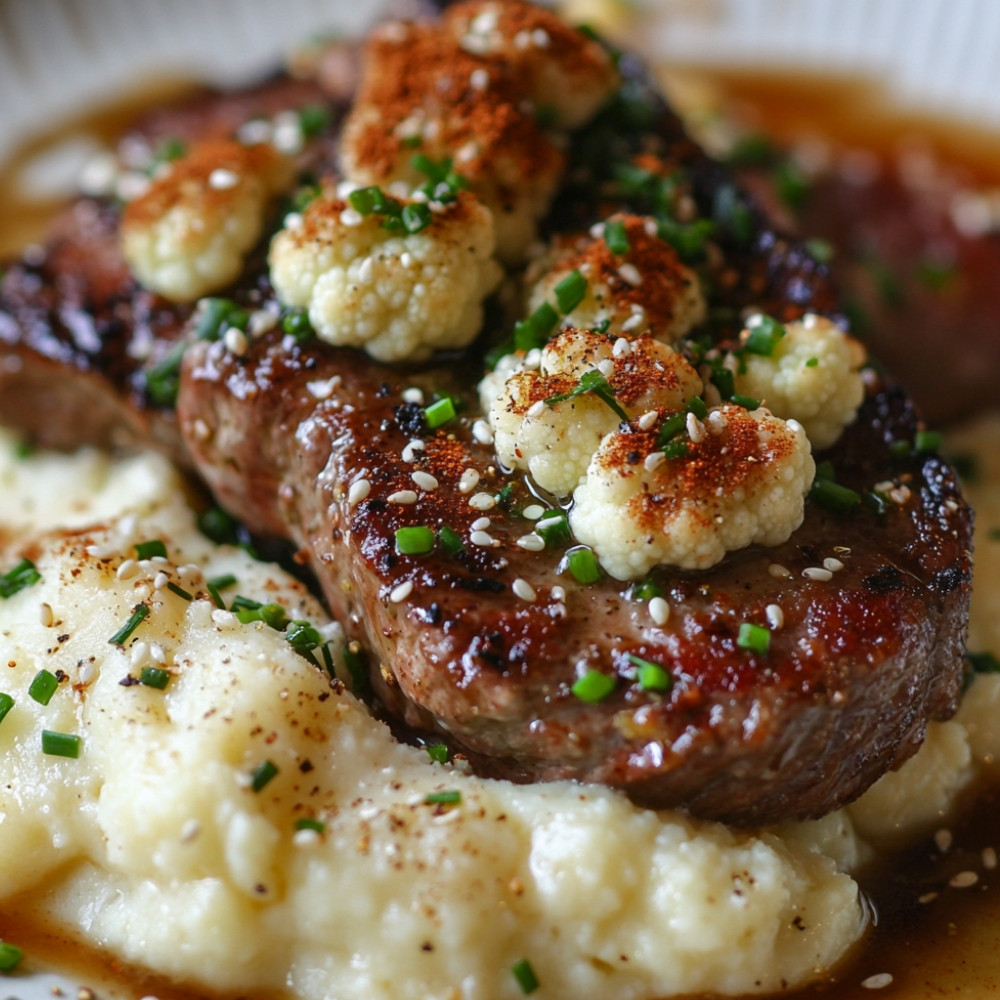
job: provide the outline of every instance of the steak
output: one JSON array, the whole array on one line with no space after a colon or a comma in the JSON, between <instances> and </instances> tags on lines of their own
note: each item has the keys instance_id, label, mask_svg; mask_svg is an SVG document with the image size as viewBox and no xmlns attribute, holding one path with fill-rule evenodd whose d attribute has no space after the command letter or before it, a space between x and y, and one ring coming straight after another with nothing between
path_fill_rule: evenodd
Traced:
<instances>
[{"instance_id":1,"label":"steak","mask_svg":"<svg viewBox=\"0 0 1000 1000\"><path fill-rule=\"evenodd\" d=\"M475 347L419 369L380 365L361 353L268 331L235 354L222 343L195 342L186 352L176 415L148 398L147 373L187 329L191 308L171 305L135 285L117 254L117 208L85 199L63 221L42 260L19 262L5 275L0 302L0 417L48 444L154 444L194 468L221 504L255 531L292 539L314 573L333 613L367 654L372 695L391 717L422 738L445 742L482 774L523 782L568 778L606 784L651 807L680 806L699 816L747 825L819 816L853 799L919 747L928 720L952 714L960 693L971 571L971 516L951 470L936 453L912 447L923 423L904 391L872 369L858 418L826 454L840 484L867 498L844 514L810 497L802 526L782 546L736 550L710 570L681 572L659 567L640 588L606 578L582 585L566 569L565 544L532 552L518 544L535 524L530 507L556 507L524 477L506 474L474 429L483 350L508 322L499 308ZM578 165L545 223L545 234L577 230L619 208L644 209L610 187L602 163L652 151L684 169L700 212L716 218L719 256L712 264L714 317L704 334L720 345L731 344L749 307L788 321L812 310L837 317L838 301L827 268L773 226L721 168L692 143L634 59L625 56L623 100L577 136L569 159ZM143 124L147 134L203 135L232 128L232 108L290 83L279 79L252 95L219 96ZM231 294L240 304L257 309L271 301L261 247ZM440 537L432 552L401 555L396 530L430 526ZM591 668L615 679L612 692L597 703L574 694L574 682ZM458 402L458 418L432 429L419 402L446 393ZM766 652L743 648L740 626L772 620L781 615ZM310 169L334 174L335 126L311 154ZM637 677L637 663L656 663L670 675L667 689L647 690ZM648 600L655 591L670 609L667 619ZM347 95L329 96L339 116Z\"/></svg>"}]
</instances>

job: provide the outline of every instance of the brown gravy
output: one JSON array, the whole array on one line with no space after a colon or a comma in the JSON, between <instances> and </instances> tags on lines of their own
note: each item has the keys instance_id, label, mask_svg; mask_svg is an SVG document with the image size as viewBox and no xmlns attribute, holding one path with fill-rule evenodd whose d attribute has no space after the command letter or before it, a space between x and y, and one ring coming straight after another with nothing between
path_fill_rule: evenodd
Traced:
<instances>
[{"instance_id":1,"label":"brown gravy","mask_svg":"<svg viewBox=\"0 0 1000 1000\"><path fill-rule=\"evenodd\" d=\"M1000 995L1000 869L987 867L991 850L1000 851L1000 774L970 798L959 819L950 824L954 845L943 853L930 834L861 876L860 882L875 914L875 924L853 957L823 982L793 994L799 998L933 1000L945 997L983 998ZM873 95L872 84L842 78L713 70L671 74L670 82L683 89L692 85L712 87L723 103L738 102L779 142L818 134L832 143L869 150L881 156L892 155L903 141L917 137L943 161L961 165L973 183L1000 185L1000 136L950 122L900 114ZM43 913L26 905L0 913L0 937L26 949L25 972L57 967L97 990L138 997L150 994L164 1000L194 1000L205 996L146 975L46 927ZM73 133L108 141L154 100L182 94L186 88L172 84L156 86L119 104L93 112L36 138L0 172L0 258L27 242L41 238L59 203L26 201L17 195L17 178L33 158ZM885 973L893 978L883 989L861 984ZM967 872L976 874L976 883L960 888ZM948 885L958 875L959 886Z\"/></svg>"}]
</instances>

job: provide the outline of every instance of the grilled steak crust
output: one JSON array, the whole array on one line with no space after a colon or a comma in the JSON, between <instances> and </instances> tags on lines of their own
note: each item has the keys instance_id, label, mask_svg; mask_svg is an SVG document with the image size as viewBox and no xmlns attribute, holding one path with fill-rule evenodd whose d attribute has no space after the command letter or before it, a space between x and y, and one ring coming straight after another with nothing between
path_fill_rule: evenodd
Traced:
<instances>
[{"instance_id":1,"label":"grilled steak crust","mask_svg":"<svg viewBox=\"0 0 1000 1000\"><path fill-rule=\"evenodd\" d=\"M873 375L859 417L829 454L840 483L862 492L889 481L896 496L881 513L864 505L839 515L809 501L803 526L783 546L736 551L708 572L652 574L671 612L660 624L626 586L607 579L584 587L560 569L561 551L528 552L516 544L533 526L520 512L537 500L526 481L505 476L471 429L481 362L474 353L414 372L380 365L358 353L267 333L238 358L220 344L196 343L187 352L177 413L151 405L144 392L149 362L163 356L188 323L190 308L171 306L135 286L118 256L115 207L85 199L66 217L42 261L24 261L7 270L0 297L0 416L49 445L154 443L195 467L221 503L255 530L293 539L320 582L332 610L369 653L371 685L390 715L464 753L480 773L526 781L573 778L610 784L650 807L682 806L699 815L748 825L822 814L853 798L918 747L927 721L953 712L961 683L970 576L971 517L949 468L936 456L898 447L913 440L920 420L902 391ZM768 221L690 140L629 57L623 58L627 100L643 111L641 123L624 125L619 105L577 139L572 158L591 167L585 181L569 183L546 224L547 234L584 226L626 204L607 200L600 163L651 148L684 170L702 214L716 215L721 256L713 271L716 341L726 344L739 331L741 310L751 305L786 321L811 310L836 316L838 304L827 270ZM265 86L256 97L218 97L142 124L145 135L215 136L270 92ZM396 552L395 529L412 525L449 526L464 540L463 552L406 556ZM433 431L402 393L412 387L452 394L466 405L461 418ZM764 655L737 646L740 624L764 622L772 604L784 617ZM596 705L581 700L569 689L589 667L616 675L615 692ZM271 297L259 251L232 296L254 309ZM674 679L668 693L642 691L631 656L663 665ZM481 476L473 492L500 497L491 511L473 508L459 483L468 468ZM348 60L339 59L326 87L336 112L344 110ZM310 153L316 172L332 173L335 130ZM474 545L472 525L486 514L493 545ZM418 488L411 476L418 469L436 477L437 489ZM392 502L393 493L416 490L416 503Z\"/></svg>"}]
</instances>

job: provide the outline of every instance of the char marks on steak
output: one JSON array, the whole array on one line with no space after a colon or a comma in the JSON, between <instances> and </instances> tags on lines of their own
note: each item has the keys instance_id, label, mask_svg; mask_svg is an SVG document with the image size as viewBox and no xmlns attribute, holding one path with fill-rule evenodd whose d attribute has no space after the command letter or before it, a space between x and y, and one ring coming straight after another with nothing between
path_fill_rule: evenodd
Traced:
<instances>
[{"instance_id":1,"label":"char marks on steak","mask_svg":"<svg viewBox=\"0 0 1000 1000\"><path fill-rule=\"evenodd\" d=\"M524 478L504 476L471 429L481 364L472 353L437 367L409 371L380 365L357 352L265 334L237 357L220 344L197 343L187 352L176 425L172 413L150 407L143 396L143 344L159 357L187 321L189 309L169 306L135 286L116 255L114 207L84 200L68 216L42 264L18 263L5 276L0 304L0 417L55 445L152 441L176 453L178 424L185 454L222 504L256 530L289 537L303 549L334 613L368 650L374 692L392 715L415 729L440 734L481 773L524 782L568 778L605 783L650 806L683 806L696 815L750 825L822 814L850 800L917 749L928 721L954 711L961 681L970 578L971 517L949 468L935 455L898 450L921 426L902 390L873 375L857 420L828 454L842 484L865 493L885 479L906 488L908 499L881 512L863 505L844 516L807 501L805 522L783 546L738 550L710 570L685 573L656 570L652 578L671 608L668 622L659 625L627 586L607 578L585 587L559 568L563 551L529 552L516 543L533 527L522 511L537 500ZM740 309L753 305L783 319L838 310L828 273L800 245L778 233L686 135L629 56L623 59L627 98L644 110L641 126L610 131L612 113L577 137L576 157L645 147L653 134L665 154L684 165L702 211L723 215L736 197L739 219L722 218L715 304L732 315L711 330L721 342L737 333ZM607 213L594 180L567 187L546 224L549 233L591 222ZM395 529L412 525L449 526L464 540L463 552L406 556L396 552ZM432 431L403 391L449 392L465 406L459 419ZM784 617L764 656L737 646L740 624L766 621L772 604ZM190 135L211 133L239 97L219 96L183 118ZM578 699L570 687L590 667L617 677L614 693L596 705ZM233 296L254 308L270 295L258 253ZM632 656L664 665L674 678L668 693L641 690ZM485 515L494 546L472 543L473 523ZM472 491L501 499L487 512L469 505ZM458 487L464 470L476 469L481 479L471 492ZM435 477L437 488L423 489L411 477L418 469ZM332 138L314 165L331 170ZM403 489L418 492L415 504L389 499ZM403 453L415 437L425 446Z\"/></svg>"}]
</instances>

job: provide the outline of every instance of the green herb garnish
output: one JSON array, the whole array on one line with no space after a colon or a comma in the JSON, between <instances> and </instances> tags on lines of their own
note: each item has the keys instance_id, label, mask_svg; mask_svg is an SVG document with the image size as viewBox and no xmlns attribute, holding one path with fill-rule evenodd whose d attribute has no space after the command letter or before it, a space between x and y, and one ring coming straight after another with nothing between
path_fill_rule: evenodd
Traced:
<instances>
[{"instance_id":1,"label":"green herb garnish","mask_svg":"<svg viewBox=\"0 0 1000 1000\"><path fill-rule=\"evenodd\" d=\"M571 688L572 693L580 700L589 703L597 703L606 699L614 690L617 683L615 677L596 670L592 669L575 681Z\"/></svg>"},{"instance_id":2,"label":"green herb garnish","mask_svg":"<svg viewBox=\"0 0 1000 1000\"><path fill-rule=\"evenodd\" d=\"M581 375L575 387L567 392L549 397L544 400L546 406L552 407L558 404L583 395L592 394L602 401L623 421L628 421L629 417L626 411L618 403L613 389L603 374L595 368Z\"/></svg>"},{"instance_id":3,"label":"green herb garnish","mask_svg":"<svg viewBox=\"0 0 1000 1000\"><path fill-rule=\"evenodd\" d=\"M143 604L134 606L131 616L118 632L117 632L107 641L112 644L123 646L133 634L141 623L147 618L150 612L149 607Z\"/></svg>"},{"instance_id":4,"label":"green herb garnish","mask_svg":"<svg viewBox=\"0 0 1000 1000\"><path fill-rule=\"evenodd\" d=\"M59 682L56 676L46 669L42 669L36 675L29 686L28 693L33 700L43 706L47 706L58 687Z\"/></svg>"},{"instance_id":5,"label":"green herb garnish","mask_svg":"<svg viewBox=\"0 0 1000 1000\"><path fill-rule=\"evenodd\" d=\"M765 627L750 623L743 623L740 627L736 642L738 647L762 655L766 654L770 648L771 636L770 630Z\"/></svg>"},{"instance_id":6,"label":"green herb garnish","mask_svg":"<svg viewBox=\"0 0 1000 1000\"><path fill-rule=\"evenodd\" d=\"M67 734L49 730L43 730L41 736L41 744L42 752L47 755L75 759L80 756L82 741L80 736L72 734Z\"/></svg>"},{"instance_id":7,"label":"green herb garnish","mask_svg":"<svg viewBox=\"0 0 1000 1000\"><path fill-rule=\"evenodd\" d=\"M0 574L0 598L6 599L42 580L42 578L33 562L23 557L12 569L5 573Z\"/></svg>"}]
</instances>

